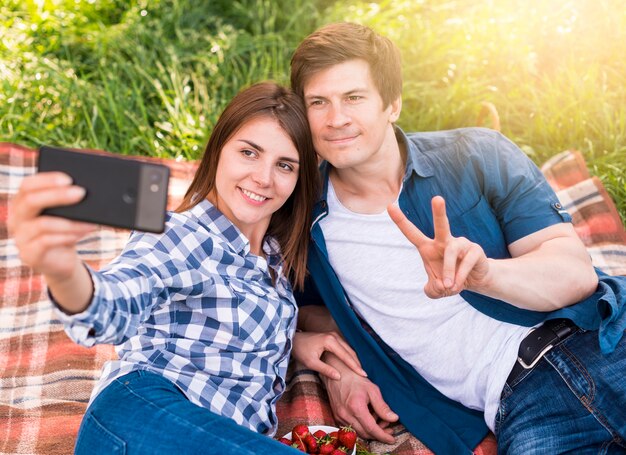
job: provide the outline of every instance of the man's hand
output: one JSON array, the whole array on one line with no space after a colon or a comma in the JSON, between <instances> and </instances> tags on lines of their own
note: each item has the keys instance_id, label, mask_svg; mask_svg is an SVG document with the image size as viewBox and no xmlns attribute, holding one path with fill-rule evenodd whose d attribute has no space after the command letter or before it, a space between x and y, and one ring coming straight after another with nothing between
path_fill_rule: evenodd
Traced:
<instances>
[{"instance_id":1,"label":"man's hand","mask_svg":"<svg viewBox=\"0 0 626 455\"><path fill-rule=\"evenodd\" d=\"M432 201L434 228L434 239L429 238L410 222L396 205L389 206L388 211L392 219L411 243L417 247L428 276L425 292L428 297L437 298L456 294L465 289L504 301L521 308L537 311L553 311L580 301L596 290L598 279L591 262L590 256L570 223L557 223L523 237L507 245L512 258L498 259L487 258L481 246L464 238L451 236L444 199L437 195Z\"/></svg>"},{"instance_id":2,"label":"man's hand","mask_svg":"<svg viewBox=\"0 0 626 455\"><path fill-rule=\"evenodd\" d=\"M397 421L398 417L385 402L378 387L368 379L355 373L347 367L336 357L326 352L325 360L341 372L341 380L335 380L322 378L326 386L332 411L337 422L342 425L350 425L355 429L359 436L365 439L375 439L385 443L392 444L395 440L391 434L390 423Z\"/></svg>"},{"instance_id":3,"label":"man's hand","mask_svg":"<svg viewBox=\"0 0 626 455\"><path fill-rule=\"evenodd\" d=\"M337 332L325 332L321 333L313 332L297 332L294 337L293 344L292 355L306 367L319 373L331 379L337 380L341 379L341 375L337 369L322 361L321 359L325 352L332 352L348 367L360 376L367 377L366 372L362 369L357 355L343 338Z\"/></svg>"},{"instance_id":4,"label":"man's hand","mask_svg":"<svg viewBox=\"0 0 626 455\"><path fill-rule=\"evenodd\" d=\"M424 290L426 295L433 299L457 294L465 289L477 291L484 287L489 275L489 262L481 246L463 237L455 237L451 235L449 223L446 212L444 198L437 196L432 199L432 207L434 227L434 239L430 239L408 220L397 205L389 205L388 210L389 215L409 241L416 246L422 259L428 278Z\"/></svg>"}]
</instances>

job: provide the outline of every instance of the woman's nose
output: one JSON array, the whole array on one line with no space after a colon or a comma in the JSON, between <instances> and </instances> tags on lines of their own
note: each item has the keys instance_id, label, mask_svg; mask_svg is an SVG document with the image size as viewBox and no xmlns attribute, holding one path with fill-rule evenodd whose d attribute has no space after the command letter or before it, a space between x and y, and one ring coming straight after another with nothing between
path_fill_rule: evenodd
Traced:
<instances>
[{"instance_id":1,"label":"woman's nose","mask_svg":"<svg viewBox=\"0 0 626 455\"><path fill-rule=\"evenodd\" d=\"M260 186L264 187L268 186L271 182L272 170L272 166L265 164L259 164L252 174L252 180Z\"/></svg>"}]
</instances>

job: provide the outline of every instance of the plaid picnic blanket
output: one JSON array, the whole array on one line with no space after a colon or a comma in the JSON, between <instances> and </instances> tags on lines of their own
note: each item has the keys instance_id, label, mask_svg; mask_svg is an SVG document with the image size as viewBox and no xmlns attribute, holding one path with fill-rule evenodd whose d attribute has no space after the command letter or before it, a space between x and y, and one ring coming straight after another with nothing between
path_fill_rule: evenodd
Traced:
<instances>
[{"instance_id":1,"label":"plaid picnic blanket","mask_svg":"<svg viewBox=\"0 0 626 455\"><path fill-rule=\"evenodd\" d=\"M72 453L76 434L93 386L104 362L115 356L112 346L102 345L87 349L76 345L67 338L60 323L55 317L42 278L20 263L14 243L8 236L6 225L8 202L15 193L23 177L35 172L36 151L12 144L0 143L0 454L42 454L51 455ZM626 234L615 208L599 180L589 177L580 154L567 152L556 157L542 169L558 192L562 202L573 215L576 229L586 243L596 265L611 274L626 274ZM288 388L278 404L279 424L278 436L288 432L295 423L335 424L326 393L316 374L293 361L288 372ZM128 231L102 227L79 244L79 254L90 266L97 268L115 257L127 240ZM393 427L397 442L392 446L372 442L368 448L375 453L389 452L399 455L431 454L426 447L399 424ZM194 173L196 164L166 160L155 160L170 166L171 172L169 208L174 207L181 199ZM488 455L496 453L495 439L491 434L476 449L475 454Z\"/></svg>"}]
</instances>

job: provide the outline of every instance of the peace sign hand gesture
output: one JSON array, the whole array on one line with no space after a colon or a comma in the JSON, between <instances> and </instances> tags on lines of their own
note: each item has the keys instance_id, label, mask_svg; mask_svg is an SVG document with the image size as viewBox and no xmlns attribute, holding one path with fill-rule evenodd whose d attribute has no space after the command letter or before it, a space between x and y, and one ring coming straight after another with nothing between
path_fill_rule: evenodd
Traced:
<instances>
[{"instance_id":1,"label":"peace sign hand gesture","mask_svg":"<svg viewBox=\"0 0 626 455\"><path fill-rule=\"evenodd\" d=\"M436 196L431 200L434 226L434 239L430 239L408 220L397 205L393 204L387 207L389 215L409 241L416 246L421 257L428 277L424 290L427 296L434 299L454 295L464 290L479 291L486 286L489 275L489 262L481 246L463 237L455 237L451 235L449 223L446 212L444 199L440 196Z\"/></svg>"}]
</instances>

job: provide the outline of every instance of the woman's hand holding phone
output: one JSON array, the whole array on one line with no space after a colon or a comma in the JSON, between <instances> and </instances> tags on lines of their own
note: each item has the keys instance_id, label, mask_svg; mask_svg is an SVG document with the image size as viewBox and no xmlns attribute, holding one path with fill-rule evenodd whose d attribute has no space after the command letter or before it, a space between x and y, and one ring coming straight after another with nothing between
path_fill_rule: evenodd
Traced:
<instances>
[{"instance_id":1,"label":"woman's hand holding phone","mask_svg":"<svg viewBox=\"0 0 626 455\"><path fill-rule=\"evenodd\" d=\"M87 270L83 265L76 251L76 244L82 237L96 229L97 225L74 221L54 216L40 215L46 208L76 204L85 196L85 189L71 184L72 180L68 175L58 172L46 172L27 177L23 181L22 185L10 204L8 220L9 233L15 240L22 262L45 276L48 285L57 302L68 312L78 312L86 308L92 293L92 284Z\"/></svg>"}]
</instances>

